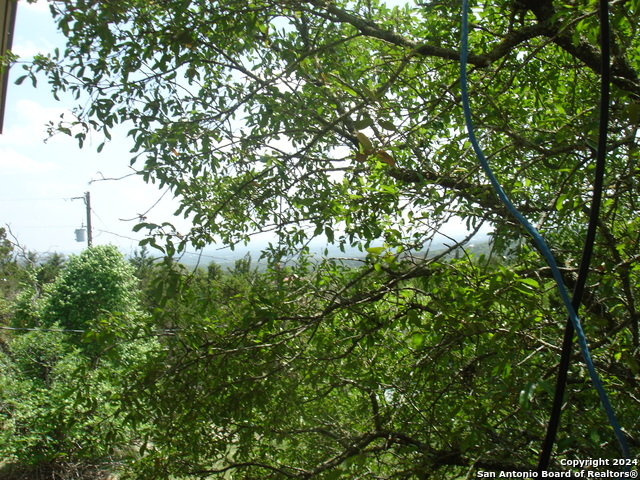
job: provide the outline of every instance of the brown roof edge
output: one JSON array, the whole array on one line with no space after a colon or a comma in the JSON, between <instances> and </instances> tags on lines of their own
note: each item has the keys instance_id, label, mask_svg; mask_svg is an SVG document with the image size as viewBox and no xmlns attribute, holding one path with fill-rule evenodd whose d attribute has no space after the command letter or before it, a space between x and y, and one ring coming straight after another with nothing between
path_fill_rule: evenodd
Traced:
<instances>
[{"instance_id":1,"label":"brown roof edge","mask_svg":"<svg viewBox=\"0 0 640 480\"><path fill-rule=\"evenodd\" d=\"M2 55L11 50L14 33L17 8L17 0L0 0L0 54ZM6 67L0 76L0 135L3 131L4 117L7 93L7 89L9 80L9 67Z\"/></svg>"}]
</instances>

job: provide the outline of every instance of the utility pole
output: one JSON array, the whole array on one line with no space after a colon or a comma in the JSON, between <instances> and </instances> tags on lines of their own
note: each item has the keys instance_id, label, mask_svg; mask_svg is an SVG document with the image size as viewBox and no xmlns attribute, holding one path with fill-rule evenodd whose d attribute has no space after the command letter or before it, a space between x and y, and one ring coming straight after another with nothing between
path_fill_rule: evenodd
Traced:
<instances>
[{"instance_id":1,"label":"utility pole","mask_svg":"<svg viewBox=\"0 0 640 480\"><path fill-rule=\"evenodd\" d=\"M92 247L92 232L91 213L90 192L85 192L85 199L87 219L87 228L88 232L87 239L87 243L88 247Z\"/></svg>"},{"instance_id":2,"label":"utility pole","mask_svg":"<svg viewBox=\"0 0 640 480\"><path fill-rule=\"evenodd\" d=\"M90 247L92 246L92 232L91 213L90 192L85 192L84 197L73 197L72 200L77 199L83 199L86 207L87 227L88 234L87 235L87 246ZM77 230L75 235L78 235L78 232L82 230ZM81 239L76 241L82 241L81 238L83 237L76 237Z\"/></svg>"}]
</instances>

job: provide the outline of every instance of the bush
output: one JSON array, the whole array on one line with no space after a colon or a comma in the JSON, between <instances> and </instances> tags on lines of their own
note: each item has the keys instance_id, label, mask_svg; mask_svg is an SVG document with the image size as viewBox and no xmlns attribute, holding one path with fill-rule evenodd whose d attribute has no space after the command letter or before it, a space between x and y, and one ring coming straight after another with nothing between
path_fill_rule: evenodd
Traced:
<instances>
[{"instance_id":1,"label":"bush","mask_svg":"<svg viewBox=\"0 0 640 480\"><path fill-rule=\"evenodd\" d=\"M79 256L71 256L63 273L53 284L41 315L46 325L57 323L64 328L83 330L95 320L106 313L135 314L137 305L137 283L132 266L125 261L123 257L114 246L98 246L87 249Z\"/></svg>"}]
</instances>

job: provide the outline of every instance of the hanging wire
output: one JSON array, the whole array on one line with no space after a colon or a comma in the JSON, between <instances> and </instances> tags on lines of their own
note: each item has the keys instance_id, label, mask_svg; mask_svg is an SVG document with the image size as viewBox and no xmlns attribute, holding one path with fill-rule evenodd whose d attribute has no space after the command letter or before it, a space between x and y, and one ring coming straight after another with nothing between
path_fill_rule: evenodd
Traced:
<instances>
[{"instance_id":1,"label":"hanging wire","mask_svg":"<svg viewBox=\"0 0 640 480\"><path fill-rule=\"evenodd\" d=\"M580 306L590 266L600 212L606 162L608 121L609 117L610 73L610 37L608 1L603 0L599 1L600 26L601 74L599 133L596 160L596 164L592 198L591 202L589 222L576 283L573 293L571 302L577 313ZM573 338L575 330L570 316L566 323L561 355L552 409L546 435L542 445L537 471L540 473L548 468L560 421L569 366L571 361Z\"/></svg>"},{"instance_id":2,"label":"hanging wire","mask_svg":"<svg viewBox=\"0 0 640 480\"><path fill-rule=\"evenodd\" d=\"M565 306L574 329L576 333L584 361L590 376L625 458L630 458L630 452L624 434L621 429L603 386L595 369L581 324L572 303L555 260L547 244L535 228L516 208L508 198L494 174L477 140L471 115L467 79L467 66L469 25L468 18L469 0L462 0L462 30L460 59L461 93L463 110L469 139L478 158L494 190L503 204L531 236L550 268L561 298Z\"/></svg>"}]
</instances>

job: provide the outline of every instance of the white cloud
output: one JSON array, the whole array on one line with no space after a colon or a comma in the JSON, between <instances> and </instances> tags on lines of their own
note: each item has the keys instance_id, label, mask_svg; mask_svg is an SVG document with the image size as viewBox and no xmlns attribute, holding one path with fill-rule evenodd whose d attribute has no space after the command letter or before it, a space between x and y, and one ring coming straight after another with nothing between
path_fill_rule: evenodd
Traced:
<instances>
[{"instance_id":1,"label":"white cloud","mask_svg":"<svg viewBox=\"0 0 640 480\"><path fill-rule=\"evenodd\" d=\"M6 176L12 173L18 173L22 174L26 173L31 175L46 174L59 168L55 163L47 161L43 162L39 162L10 148L4 148L0 147L0 168Z\"/></svg>"},{"instance_id":2,"label":"white cloud","mask_svg":"<svg viewBox=\"0 0 640 480\"><path fill-rule=\"evenodd\" d=\"M17 38L12 47L12 51L23 60L30 59L35 55L41 53L45 54L45 53L54 51L55 46L51 43L42 39L36 43L31 39Z\"/></svg>"},{"instance_id":3,"label":"white cloud","mask_svg":"<svg viewBox=\"0 0 640 480\"><path fill-rule=\"evenodd\" d=\"M29 10L34 12L43 13L48 13L50 10L47 0L37 0L36 2L30 3L23 1L20 2L19 8L22 9Z\"/></svg>"},{"instance_id":4,"label":"white cloud","mask_svg":"<svg viewBox=\"0 0 640 480\"><path fill-rule=\"evenodd\" d=\"M68 109L61 107L46 107L32 100L23 98L17 101L13 107L11 113L5 117L5 135L0 136L0 146L7 145L21 146L44 142L47 138L46 125L51 121L55 123L60 120L60 116L70 119L72 116Z\"/></svg>"},{"instance_id":5,"label":"white cloud","mask_svg":"<svg viewBox=\"0 0 640 480\"><path fill-rule=\"evenodd\" d=\"M64 37L60 34L56 32L55 24L51 17L49 6L47 2L41 0L35 3L29 3L20 1L17 11L17 15L15 35L13 42L12 51L18 55L23 59L27 59L38 53L52 52L55 46L59 46L64 45Z\"/></svg>"},{"instance_id":6,"label":"white cloud","mask_svg":"<svg viewBox=\"0 0 640 480\"><path fill-rule=\"evenodd\" d=\"M45 107L34 101L22 98L15 104L19 112L19 116L32 124L43 124L47 121L55 118L59 118L67 109L59 107Z\"/></svg>"}]
</instances>

